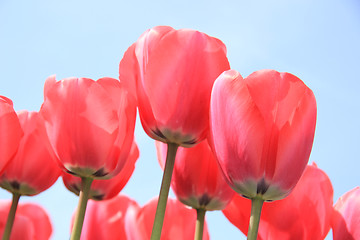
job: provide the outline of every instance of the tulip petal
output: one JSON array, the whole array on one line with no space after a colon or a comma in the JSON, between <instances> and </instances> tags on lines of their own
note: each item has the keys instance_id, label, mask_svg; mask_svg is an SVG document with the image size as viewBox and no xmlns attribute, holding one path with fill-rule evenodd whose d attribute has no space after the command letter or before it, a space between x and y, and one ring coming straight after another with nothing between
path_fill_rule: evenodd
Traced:
<instances>
[{"instance_id":1,"label":"tulip petal","mask_svg":"<svg viewBox=\"0 0 360 240\"><path fill-rule=\"evenodd\" d=\"M360 187L356 187L349 191L339 198L334 207L334 211L332 219L333 239L336 240L346 239L353 240L360 239L360 228L359 230L360 222Z\"/></svg>"},{"instance_id":2,"label":"tulip petal","mask_svg":"<svg viewBox=\"0 0 360 240\"><path fill-rule=\"evenodd\" d=\"M229 70L222 74L215 83L212 93L211 110L211 132L214 143L214 149L221 167L227 179L231 184L240 185L245 180L250 178L256 180L262 177L262 172L258 161L261 157L264 139L264 133L265 124L258 109L252 100L246 85L240 74L233 70ZM256 188L250 191L256 191ZM242 98L237 97L242 95ZM238 157L241 161L237 160Z\"/></svg>"},{"instance_id":3,"label":"tulip petal","mask_svg":"<svg viewBox=\"0 0 360 240\"><path fill-rule=\"evenodd\" d=\"M23 134L23 132L20 125L19 120L13 108L13 104L11 100L3 96L0 96L0 173L2 172L5 165L9 162L10 158L14 155L17 150L21 138Z\"/></svg>"}]
</instances>

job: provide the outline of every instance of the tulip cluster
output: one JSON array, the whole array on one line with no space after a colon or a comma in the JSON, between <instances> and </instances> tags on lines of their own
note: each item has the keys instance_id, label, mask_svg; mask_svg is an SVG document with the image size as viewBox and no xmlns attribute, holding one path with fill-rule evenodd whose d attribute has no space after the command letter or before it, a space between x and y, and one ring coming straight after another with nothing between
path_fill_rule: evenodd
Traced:
<instances>
[{"instance_id":1,"label":"tulip cluster","mask_svg":"<svg viewBox=\"0 0 360 240\"><path fill-rule=\"evenodd\" d=\"M0 186L13 194L12 202L0 202L0 233L3 239L49 239L52 233L50 218L44 209L37 205L19 203L21 195L32 196L47 190L61 176L67 189L79 196L79 202L71 223L70 240L113 239L144 240L165 240L210 239L205 217L206 212L221 210L228 219L251 240L260 239L324 239L332 227L334 239L360 239L360 187L348 192L333 206L333 189L330 179L316 164L308 165L315 132L317 108L314 94L297 76L272 70L259 70L244 78L235 70L230 69L225 45L218 39L190 29L176 30L167 26L159 26L148 30L126 51L119 65L119 79L106 77L96 80L72 77L57 81L52 75L45 81L43 102L39 112L14 111L12 101L0 95ZM142 207L134 200L120 193L132 175L140 152L133 136L137 110L144 130L154 141L159 162L164 171L159 194ZM168 199L170 185L178 199Z\"/></svg>"}]
</instances>

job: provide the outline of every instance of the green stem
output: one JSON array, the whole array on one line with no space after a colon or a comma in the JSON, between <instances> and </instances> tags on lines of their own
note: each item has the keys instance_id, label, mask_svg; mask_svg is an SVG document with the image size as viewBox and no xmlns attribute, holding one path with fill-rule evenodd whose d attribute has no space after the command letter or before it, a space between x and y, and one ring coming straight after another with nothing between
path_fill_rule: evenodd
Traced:
<instances>
[{"instance_id":1,"label":"green stem","mask_svg":"<svg viewBox=\"0 0 360 240\"><path fill-rule=\"evenodd\" d=\"M196 222L195 235L194 240L202 240L203 238L204 221L205 217L206 210L204 209L197 209L197 218Z\"/></svg>"},{"instance_id":2,"label":"green stem","mask_svg":"<svg viewBox=\"0 0 360 240\"><path fill-rule=\"evenodd\" d=\"M80 238L83 224L88 200L91 186L93 179L91 178L82 177L81 179L82 183L82 188L79 195L79 200L77 209L73 226L70 240L79 240Z\"/></svg>"},{"instance_id":3,"label":"green stem","mask_svg":"<svg viewBox=\"0 0 360 240\"><path fill-rule=\"evenodd\" d=\"M12 202L10 210L8 215L6 224L2 239L3 240L9 240L10 238L12 228L14 223L15 217L16 212L19 200L21 196L21 195L17 193L13 193Z\"/></svg>"},{"instance_id":4,"label":"green stem","mask_svg":"<svg viewBox=\"0 0 360 240\"><path fill-rule=\"evenodd\" d=\"M251 210L250 222L249 225L247 239L250 240L256 240L257 238L258 231L260 220L262 206L264 201L262 198L256 197L252 199Z\"/></svg>"},{"instance_id":5,"label":"green stem","mask_svg":"<svg viewBox=\"0 0 360 240\"><path fill-rule=\"evenodd\" d=\"M174 166L176 153L179 146L178 144L172 143L168 143L167 154L165 166L162 181L161 187L159 195L157 207L154 222L151 236L151 240L160 240L165 213L169 190Z\"/></svg>"}]
</instances>

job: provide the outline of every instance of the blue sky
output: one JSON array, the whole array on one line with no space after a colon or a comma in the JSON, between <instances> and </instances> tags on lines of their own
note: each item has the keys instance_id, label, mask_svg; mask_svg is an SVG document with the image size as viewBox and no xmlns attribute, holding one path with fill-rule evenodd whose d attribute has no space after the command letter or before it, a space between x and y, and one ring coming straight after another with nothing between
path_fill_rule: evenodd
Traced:
<instances>
[{"instance_id":1,"label":"blue sky","mask_svg":"<svg viewBox=\"0 0 360 240\"><path fill-rule=\"evenodd\" d=\"M175 28L189 28L199 30L222 40L227 46L230 65L245 77L254 71L266 68L289 72L298 76L314 91L318 106L318 118L315 139L310 161L315 161L329 176L334 186L334 202L345 192L359 185L360 153L360 78L358 72L360 65L360 2L356 0L348 0L240 1L185 0L181 1L103 1L77 0L47 1L43 0L19 1L1 0L0 5L0 94L13 99L15 109L39 110L43 97L43 83L49 75L56 74L58 79L72 76L96 79L105 76L117 78L119 61L127 48L147 29L157 25L169 25ZM140 156L133 176L123 192L143 204L158 194L162 172L156 160L154 143L143 131L139 123L136 130L136 138L140 148ZM77 203L77 197L65 189L61 180L55 186L35 197L25 197L20 201L33 201L41 203L50 213L54 226L53 240L67 239L69 232L69 219ZM209 212L207 216L211 236L213 240L228 239L244 239L243 235L223 217L221 213ZM1 189L0 198L10 198L9 194Z\"/></svg>"}]
</instances>

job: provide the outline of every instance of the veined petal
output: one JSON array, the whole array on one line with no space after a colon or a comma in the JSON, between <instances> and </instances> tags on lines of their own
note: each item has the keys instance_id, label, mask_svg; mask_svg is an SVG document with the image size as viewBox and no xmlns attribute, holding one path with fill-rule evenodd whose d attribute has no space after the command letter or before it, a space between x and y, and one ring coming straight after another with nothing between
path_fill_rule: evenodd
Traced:
<instances>
[{"instance_id":1,"label":"veined petal","mask_svg":"<svg viewBox=\"0 0 360 240\"><path fill-rule=\"evenodd\" d=\"M214 143L214 149L221 167L226 177L232 186L248 179L257 180L261 178L263 173L261 172L259 159L261 158L264 141L264 135L265 123L257 107L254 103L250 95L247 87L240 74L233 70L229 70L220 75L216 81L213 88L212 94L210 115L211 117L211 132ZM235 191L240 191L238 190L233 187Z\"/></svg>"},{"instance_id":2,"label":"veined petal","mask_svg":"<svg viewBox=\"0 0 360 240\"><path fill-rule=\"evenodd\" d=\"M304 169L309 159L313 143L316 121L316 103L315 98L311 90L307 90L303 95L294 111L293 116L286 124L284 124L279 134L276 169L273 176L273 181L279 184L284 189L291 189L291 186L294 186L303 173L298 169Z\"/></svg>"}]
</instances>

